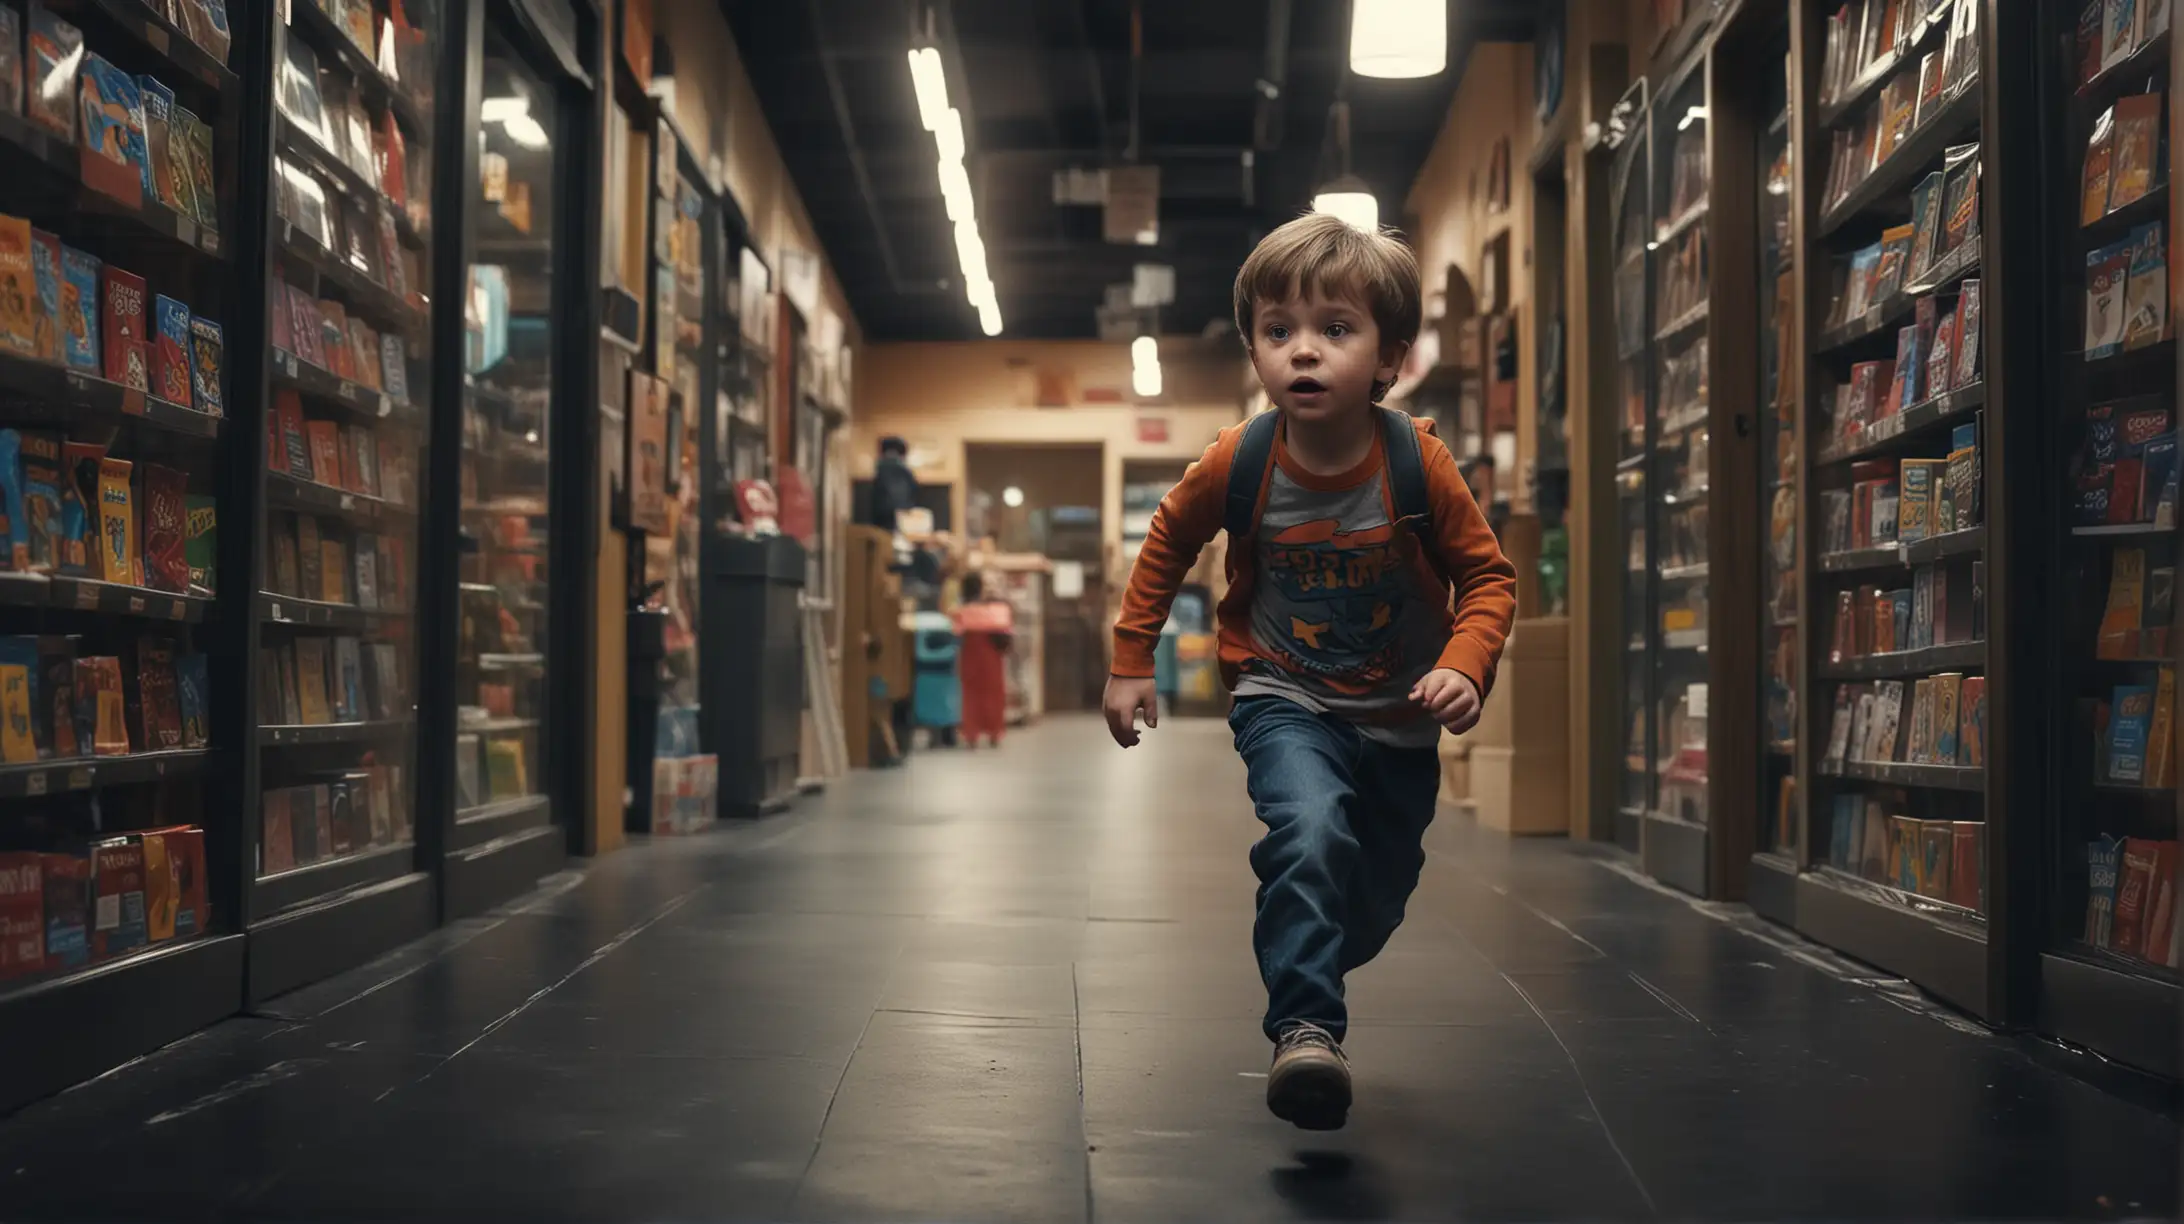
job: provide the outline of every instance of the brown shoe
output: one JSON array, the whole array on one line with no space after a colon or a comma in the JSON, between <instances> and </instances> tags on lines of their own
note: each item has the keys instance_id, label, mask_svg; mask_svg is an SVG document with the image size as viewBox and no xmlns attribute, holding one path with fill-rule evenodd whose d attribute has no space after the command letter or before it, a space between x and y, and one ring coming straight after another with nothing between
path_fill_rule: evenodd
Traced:
<instances>
[{"instance_id":1,"label":"brown shoe","mask_svg":"<svg viewBox=\"0 0 2184 1224\"><path fill-rule=\"evenodd\" d=\"M1338 1042L1325 1030L1308 1022L1297 1022L1284 1030L1278 1040L1268 1080L1267 1101L1275 1116L1306 1130L1334 1130L1343 1127L1352 1098L1351 1077L1347 1061Z\"/></svg>"}]
</instances>

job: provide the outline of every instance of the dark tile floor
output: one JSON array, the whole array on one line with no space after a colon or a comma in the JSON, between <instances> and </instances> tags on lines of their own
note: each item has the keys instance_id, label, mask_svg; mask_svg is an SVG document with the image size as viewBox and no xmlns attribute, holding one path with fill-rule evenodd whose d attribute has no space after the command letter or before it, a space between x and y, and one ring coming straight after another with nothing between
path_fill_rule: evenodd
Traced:
<instances>
[{"instance_id":1,"label":"dark tile floor","mask_svg":"<svg viewBox=\"0 0 2184 1224\"><path fill-rule=\"evenodd\" d=\"M2179 1203L2175 1119L2062 1073L2020 1041L1991 1036L1731 910L1686 903L1559 842L1506 842L1453 815L1436 824L1428 873L1405 930L1351 985L1359 1101L1345 1132L1307 1136L1266 1115L1246 850L1256 832L1222 725L1175 720L1123 755L1088 721L1055 721L990 753L920 756L907 770L854 776L787 818L616 854L512 907L227 1024L0 1123L0 1217L16 1219L1347 1220L1694 1218L2039 1218L2173 1216Z\"/></svg>"}]
</instances>

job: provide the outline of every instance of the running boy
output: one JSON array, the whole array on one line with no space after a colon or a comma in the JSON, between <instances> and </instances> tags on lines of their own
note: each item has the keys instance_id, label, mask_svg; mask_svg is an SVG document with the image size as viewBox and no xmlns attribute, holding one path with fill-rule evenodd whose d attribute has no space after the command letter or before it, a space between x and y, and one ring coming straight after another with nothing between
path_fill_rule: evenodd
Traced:
<instances>
[{"instance_id":1,"label":"running boy","mask_svg":"<svg viewBox=\"0 0 2184 1224\"><path fill-rule=\"evenodd\" d=\"M1343 976L1376 956L1398 924L1424 864L1423 835L1436 809L1440 728L1460 734L1476 724L1513 617L1515 574L1432 424L1379 406L1422 322L1416 258L1400 240L1315 213L1279 227L1247 258L1234 285L1235 322L1274 409L1225 430L1160 505L1137 559L1115 628L1113 666L1103 704L1111 734L1125 749L1138 743L1137 716L1157 726L1154 651L1178 586L1217 531L1227 530L1229 589L1218 607L1220 670L1235 699L1230 721L1264 835L1249 855L1260 883L1253 943L1269 999L1263 1030L1275 1046L1267 1099L1274 1114L1308 1130L1341 1127L1351 1102Z\"/></svg>"}]
</instances>

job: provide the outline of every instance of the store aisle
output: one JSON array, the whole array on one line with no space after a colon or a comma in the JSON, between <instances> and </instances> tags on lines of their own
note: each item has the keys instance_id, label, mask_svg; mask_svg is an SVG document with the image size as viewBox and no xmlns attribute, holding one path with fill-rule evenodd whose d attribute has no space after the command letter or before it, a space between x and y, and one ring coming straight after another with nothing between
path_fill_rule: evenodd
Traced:
<instances>
[{"instance_id":1,"label":"store aisle","mask_svg":"<svg viewBox=\"0 0 2184 1224\"><path fill-rule=\"evenodd\" d=\"M0 1214L10 1218L415 1218L861 1220L1443 1219L2114 1216L2174 1213L2178 1132L2172 1120L2060 1074L2014 1041L1977 1034L1787 938L1668 896L1560 843L1508 843L1446 817L1413 916L1384 959L1352 980L1359 1103L1346 1132L1314 1137L1265 1115L1258 988L1247 943L1253 885L1243 855L1255 831L1221 724L1176 719L1131 755L1113 751L1092 721L1053 722L988 753L921 755L904 770L857 775L784 820L624 852L529 899L24 1111L0 1127Z\"/></svg>"}]
</instances>

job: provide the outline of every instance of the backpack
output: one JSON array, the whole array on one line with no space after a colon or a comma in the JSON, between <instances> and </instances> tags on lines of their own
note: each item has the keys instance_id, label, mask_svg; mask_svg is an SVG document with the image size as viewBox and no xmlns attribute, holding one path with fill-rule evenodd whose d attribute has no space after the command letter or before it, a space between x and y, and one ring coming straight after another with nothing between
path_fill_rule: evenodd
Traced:
<instances>
[{"instance_id":1,"label":"backpack","mask_svg":"<svg viewBox=\"0 0 2184 1224\"><path fill-rule=\"evenodd\" d=\"M1225 506L1224 525L1232 544L1250 539L1256 527L1262 489L1270 468L1281 414L1274 409L1259 413L1246 425L1231 462ZM1381 421L1388 483L1399 525L1430 538L1432 515L1420 441L1411 415L1376 404Z\"/></svg>"}]
</instances>

